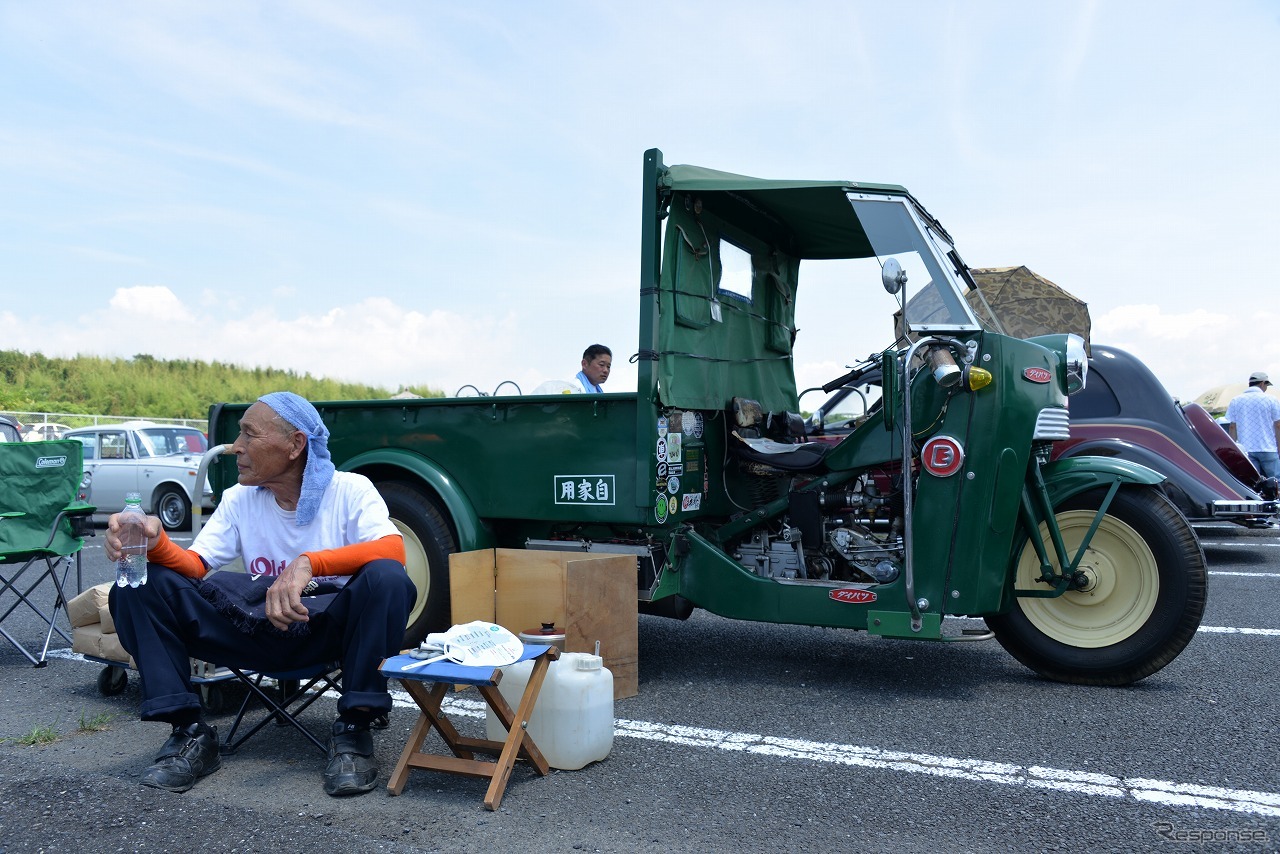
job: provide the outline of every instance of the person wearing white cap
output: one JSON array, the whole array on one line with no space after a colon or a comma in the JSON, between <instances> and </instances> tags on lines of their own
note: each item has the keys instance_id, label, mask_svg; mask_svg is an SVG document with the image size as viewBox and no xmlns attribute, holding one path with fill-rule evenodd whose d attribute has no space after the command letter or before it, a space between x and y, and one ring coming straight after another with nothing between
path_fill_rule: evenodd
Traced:
<instances>
[{"instance_id":1,"label":"person wearing white cap","mask_svg":"<svg viewBox=\"0 0 1280 854\"><path fill-rule=\"evenodd\" d=\"M342 665L342 691L322 779L327 795L359 795L374 788L378 771L369 727L392 707L386 680L377 672L380 660L398 651L416 590L406 572L403 540L378 492L364 475L335 471L327 446L329 433L315 407L295 393L277 392L263 396L245 411L231 453L235 454L239 482L225 491L215 512L187 550L167 538L157 517L147 517L149 582L136 588L112 586L109 601L121 642L136 662L142 685L141 718L171 724L172 733L140 780L143 785L182 793L221 766L217 731L206 722L190 677L189 658L258 671L287 671L338 660ZM118 513L109 519L105 552L114 562L120 554ZM211 572L241 559L247 572Z\"/></svg>"},{"instance_id":2,"label":"person wearing white cap","mask_svg":"<svg viewBox=\"0 0 1280 854\"><path fill-rule=\"evenodd\" d=\"M1227 428L1232 439L1238 442L1264 477L1280 477L1280 401L1265 393L1272 384L1266 372L1256 371L1250 375L1248 389L1230 401L1226 412Z\"/></svg>"}]
</instances>

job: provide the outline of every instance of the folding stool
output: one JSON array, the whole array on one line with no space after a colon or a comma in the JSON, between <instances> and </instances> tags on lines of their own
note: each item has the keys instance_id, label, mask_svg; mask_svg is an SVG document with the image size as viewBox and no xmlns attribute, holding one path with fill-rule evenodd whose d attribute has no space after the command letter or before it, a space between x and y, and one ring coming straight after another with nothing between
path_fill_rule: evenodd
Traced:
<instances>
[{"instance_id":1,"label":"folding stool","mask_svg":"<svg viewBox=\"0 0 1280 854\"><path fill-rule=\"evenodd\" d=\"M412 767L491 779L483 803L490 811L498 809L516 759L525 760L540 777L549 774L549 765L526 730L550 663L559 657L559 649L553 646L526 644L520 661L534 660L533 668L517 709L513 712L497 687L503 673L499 668L458 665L445 660L413 668L420 661L405 653L385 660L379 669L382 675L399 680L422 712L388 781L389 794L400 795ZM440 706L450 685L474 685L509 733L504 741L465 737L459 734ZM433 730L438 732L454 756L422 753L423 744ZM496 762L475 759L476 752L496 757Z\"/></svg>"}]
</instances>

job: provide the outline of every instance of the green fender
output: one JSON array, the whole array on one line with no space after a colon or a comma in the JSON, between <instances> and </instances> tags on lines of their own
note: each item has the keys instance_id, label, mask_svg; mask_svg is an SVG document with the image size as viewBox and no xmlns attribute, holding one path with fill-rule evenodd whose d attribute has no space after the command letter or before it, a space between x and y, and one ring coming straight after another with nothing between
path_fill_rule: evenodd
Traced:
<instances>
[{"instance_id":1,"label":"green fender","mask_svg":"<svg viewBox=\"0 0 1280 854\"><path fill-rule=\"evenodd\" d=\"M457 533L459 552L493 547L494 543L491 532L482 522L470 500L450 475L433 462L417 454L400 449L380 449L360 454L343 462L341 470L358 472L364 469L377 468L385 472L388 467L408 474L408 479L421 481L440 497ZM378 479L387 479L383 474Z\"/></svg>"},{"instance_id":2,"label":"green fender","mask_svg":"<svg viewBox=\"0 0 1280 854\"><path fill-rule=\"evenodd\" d=\"M1081 456L1050 462L1042 467L1041 474L1052 506L1056 507L1062 502L1088 490L1100 486L1109 486L1114 482L1153 486L1165 480L1165 476L1154 470L1136 463L1111 457Z\"/></svg>"},{"instance_id":3,"label":"green fender","mask_svg":"<svg viewBox=\"0 0 1280 854\"><path fill-rule=\"evenodd\" d=\"M1082 456L1054 461L1043 465L1038 474L1031 470L1023 502L1030 498L1030 504L1038 506L1031 494L1036 488L1034 481L1038 480L1043 484L1050 507L1057 507L1075 496L1095 488L1110 488L1114 485L1156 486L1166 478L1163 474L1139 464L1115 458ZM1015 534L1006 577L1003 583L999 613L1005 613L1015 597L1014 586L1017 565L1025 543L1024 534Z\"/></svg>"}]
</instances>

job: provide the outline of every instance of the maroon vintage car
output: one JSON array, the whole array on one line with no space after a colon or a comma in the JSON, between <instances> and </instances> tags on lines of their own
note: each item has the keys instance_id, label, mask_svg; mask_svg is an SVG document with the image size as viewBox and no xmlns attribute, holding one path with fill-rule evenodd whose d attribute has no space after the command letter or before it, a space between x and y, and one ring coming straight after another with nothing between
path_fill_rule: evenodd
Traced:
<instances>
[{"instance_id":1,"label":"maroon vintage car","mask_svg":"<svg viewBox=\"0 0 1280 854\"><path fill-rule=\"evenodd\" d=\"M1228 521L1252 527L1272 526L1278 509L1275 480L1262 477L1240 448L1201 406L1176 402L1147 366L1131 354L1111 346L1093 345L1086 389L1070 398L1070 439L1055 444L1053 458L1084 455L1113 456L1140 463L1167 475L1165 490L1188 518L1197 523Z\"/></svg>"}]
</instances>

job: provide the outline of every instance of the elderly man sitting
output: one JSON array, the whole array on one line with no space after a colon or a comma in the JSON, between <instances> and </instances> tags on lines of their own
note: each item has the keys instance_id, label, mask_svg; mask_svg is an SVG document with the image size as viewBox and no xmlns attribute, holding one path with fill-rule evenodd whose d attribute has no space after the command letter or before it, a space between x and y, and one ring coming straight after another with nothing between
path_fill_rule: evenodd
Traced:
<instances>
[{"instance_id":1,"label":"elderly man sitting","mask_svg":"<svg viewBox=\"0 0 1280 854\"><path fill-rule=\"evenodd\" d=\"M405 572L403 542L380 495L365 476L335 470L327 448L328 432L314 406L294 393L278 392L263 396L245 411L233 450L240 480L223 494L220 505L187 551L169 540L158 517L147 517L149 582L137 588L113 586L109 603L123 647L132 654L142 679L141 719L168 722L173 731L141 781L145 785L182 793L220 766L217 731L206 723L188 671L190 657L260 671L292 670L336 660L341 662L343 687L323 778L326 793L337 796L368 792L378 777L369 724L392 706L386 680L377 673L380 660L398 651L416 590ZM249 574L266 585L265 619L254 622L229 608L226 592L205 577L207 573L240 558ZM314 576L351 576L325 610L311 614L300 598ZM120 557L119 515L110 518L105 549L110 560Z\"/></svg>"}]
</instances>

